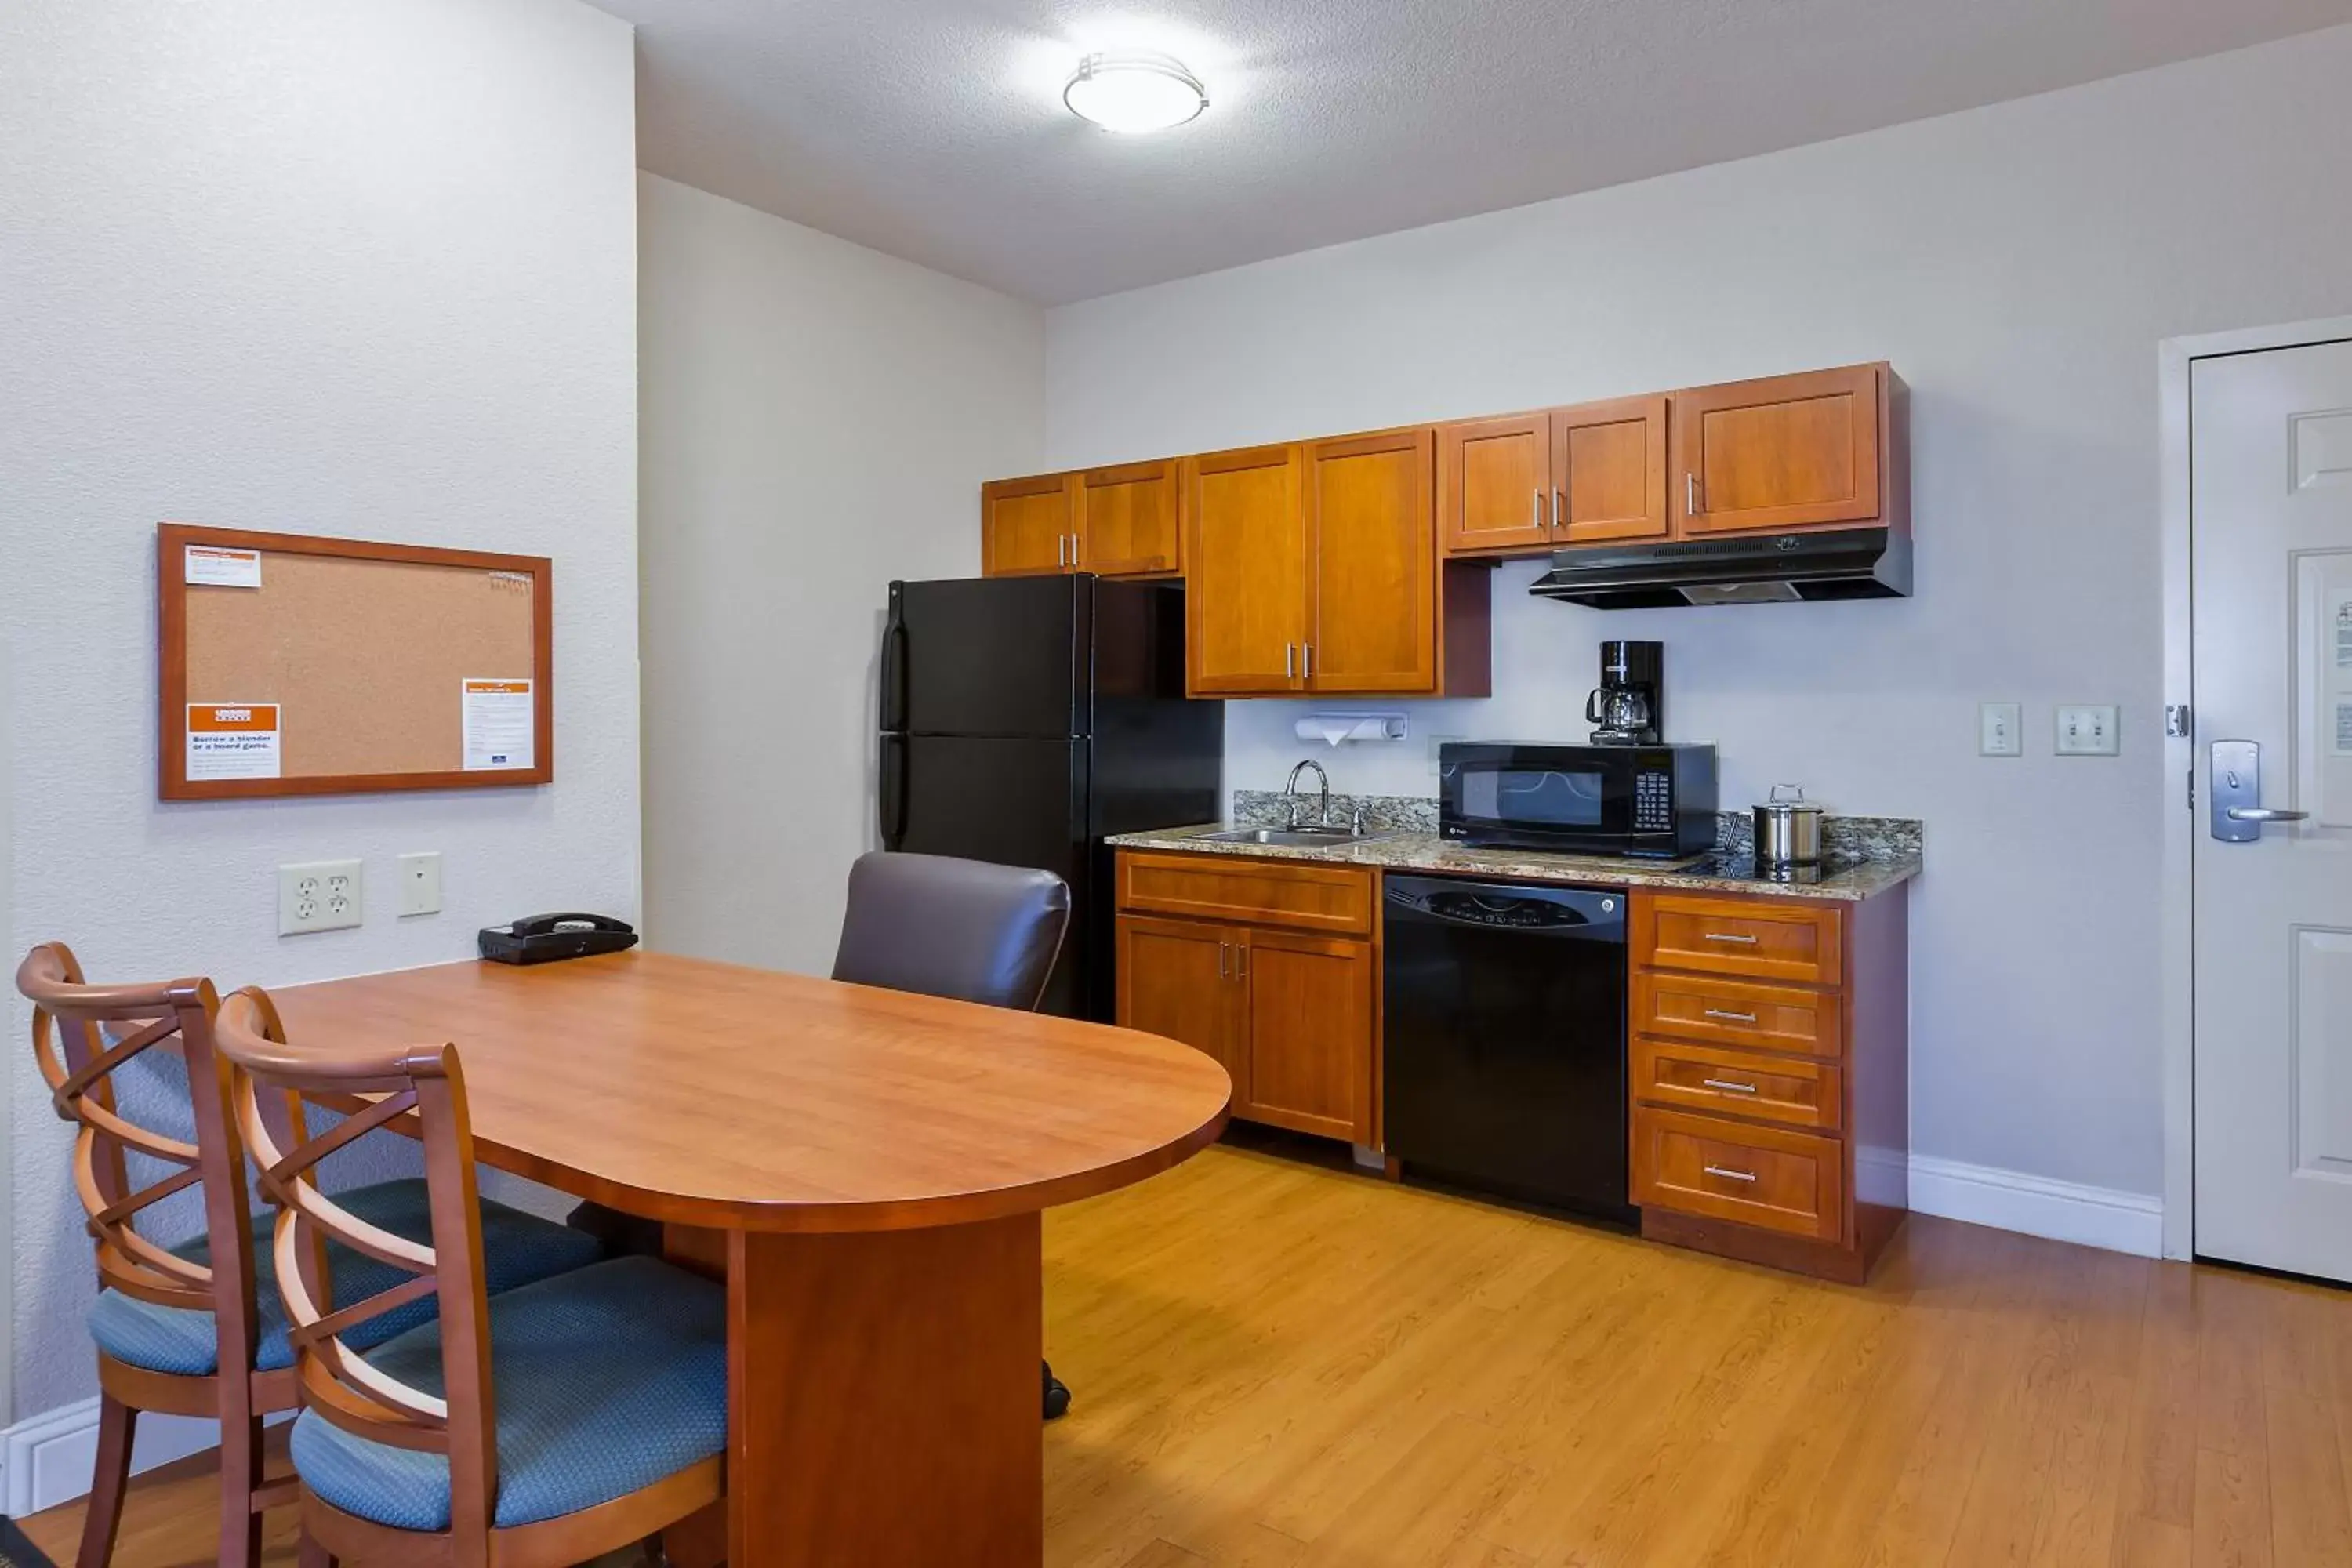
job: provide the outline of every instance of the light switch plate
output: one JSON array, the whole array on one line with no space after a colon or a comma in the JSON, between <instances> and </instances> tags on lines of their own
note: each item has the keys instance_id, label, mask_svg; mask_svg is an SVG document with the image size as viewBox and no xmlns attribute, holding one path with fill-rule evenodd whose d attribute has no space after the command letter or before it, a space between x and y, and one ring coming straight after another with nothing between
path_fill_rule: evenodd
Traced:
<instances>
[{"instance_id":1,"label":"light switch plate","mask_svg":"<svg viewBox=\"0 0 2352 1568\"><path fill-rule=\"evenodd\" d=\"M442 908L442 884L441 856L436 852L414 852L400 855L397 861L400 888L400 917L408 917L439 913Z\"/></svg>"},{"instance_id":2,"label":"light switch plate","mask_svg":"<svg viewBox=\"0 0 2352 1568\"><path fill-rule=\"evenodd\" d=\"M2063 756L2114 756L2119 754L2119 710L2114 705L2061 705L2056 710L2056 754Z\"/></svg>"},{"instance_id":3,"label":"light switch plate","mask_svg":"<svg viewBox=\"0 0 2352 1568\"><path fill-rule=\"evenodd\" d=\"M278 932L280 936L360 927L363 914L362 863L356 859L280 865L278 868Z\"/></svg>"},{"instance_id":4,"label":"light switch plate","mask_svg":"<svg viewBox=\"0 0 2352 1568\"><path fill-rule=\"evenodd\" d=\"M1979 753L1988 757L2015 757L2023 755L2021 704L2015 702L1987 702L1980 705L1979 721Z\"/></svg>"}]
</instances>

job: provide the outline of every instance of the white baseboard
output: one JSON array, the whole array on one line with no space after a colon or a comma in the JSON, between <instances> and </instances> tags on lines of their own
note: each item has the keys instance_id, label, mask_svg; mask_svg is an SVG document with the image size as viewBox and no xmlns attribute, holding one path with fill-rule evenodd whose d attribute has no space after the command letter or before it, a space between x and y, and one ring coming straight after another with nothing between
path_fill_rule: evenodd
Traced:
<instances>
[{"instance_id":1,"label":"white baseboard","mask_svg":"<svg viewBox=\"0 0 2352 1568\"><path fill-rule=\"evenodd\" d=\"M79 1499L89 1490L97 1447L100 1401L93 1397L31 1416L7 1428L0 1453L0 1476L5 1481L5 1514L16 1519ZM142 1413L138 1420L133 1454L133 1472L141 1472L218 1446L218 1423L211 1419Z\"/></svg>"},{"instance_id":2,"label":"white baseboard","mask_svg":"<svg viewBox=\"0 0 2352 1568\"><path fill-rule=\"evenodd\" d=\"M2152 1258L2162 1255L2163 1201L2160 1195L2083 1185L2011 1171L1914 1154L1907 1161L1909 1207L1914 1212Z\"/></svg>"}]
</instances>

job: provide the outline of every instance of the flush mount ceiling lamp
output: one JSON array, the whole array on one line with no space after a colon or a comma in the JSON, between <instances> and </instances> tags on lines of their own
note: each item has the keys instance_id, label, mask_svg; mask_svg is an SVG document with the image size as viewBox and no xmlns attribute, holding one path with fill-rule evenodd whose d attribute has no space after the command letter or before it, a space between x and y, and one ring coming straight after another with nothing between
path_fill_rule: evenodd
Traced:
<instances>
[{"instance_id":1,"label":"flush mount ceiling lamp","mask_svg":"<svg viewBox=\"0 0 2352 1568\"><path fill-rule=\"evenodd\" d=\"M1064 102L1073 113L1106 130L1124 133L1140 133L1171 129L1197 118L1207 107L1209 98L1202 82L1180 61L1165 54L1143 50L1111 50L1087 54L1065 86Z\"/></svg>"}]
</instances>

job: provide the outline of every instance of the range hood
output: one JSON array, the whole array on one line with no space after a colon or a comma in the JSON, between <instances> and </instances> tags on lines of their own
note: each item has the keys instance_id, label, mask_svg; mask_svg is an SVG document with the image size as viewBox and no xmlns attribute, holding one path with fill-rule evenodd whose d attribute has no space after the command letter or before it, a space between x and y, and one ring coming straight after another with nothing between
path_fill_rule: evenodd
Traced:
<instances>
[{"instance_id":1,"label":"range hood","mask_svg":"<svg viewBox=\"0 0 2352 1568\"><path fill-rule=\"evenodd\" d=\"M1552 569L1532 585L1529 593L1604 609L1652 608L1675 605L1849 600L1908 596L1912 589L1911 542L1907 529L1862 527L1811 530L1782 534L1564 549L1554 553Z\"/></svg>"}]
</instances>

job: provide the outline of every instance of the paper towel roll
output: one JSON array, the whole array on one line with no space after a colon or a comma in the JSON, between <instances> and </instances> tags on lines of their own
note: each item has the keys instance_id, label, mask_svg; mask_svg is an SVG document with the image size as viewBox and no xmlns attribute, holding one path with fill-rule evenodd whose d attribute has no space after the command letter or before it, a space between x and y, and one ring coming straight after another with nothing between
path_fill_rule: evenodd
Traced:
<instances>
[{"instance_id":1,"label":"paper towel roll","mask_svg":"<svg viewBox=\"0 0 2352 1568\"><path fill-rule=\"evenodd\" d=\"M1339 713L1336 714L1311 714L1295 721L1295 734L1303 741L1320 741L1334 748L1349 742L1366 742L1403 739L1405 727L1402 714Z\"/></svg>"}]
</instances>

